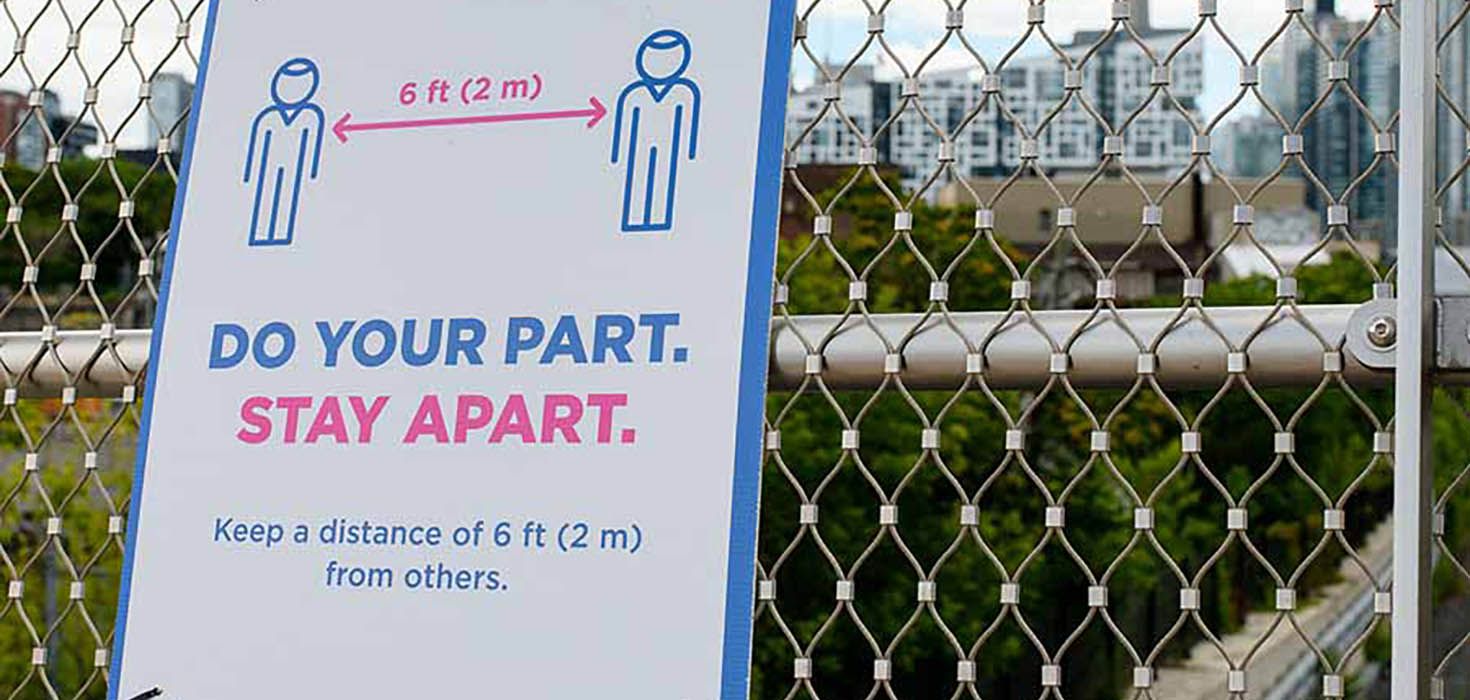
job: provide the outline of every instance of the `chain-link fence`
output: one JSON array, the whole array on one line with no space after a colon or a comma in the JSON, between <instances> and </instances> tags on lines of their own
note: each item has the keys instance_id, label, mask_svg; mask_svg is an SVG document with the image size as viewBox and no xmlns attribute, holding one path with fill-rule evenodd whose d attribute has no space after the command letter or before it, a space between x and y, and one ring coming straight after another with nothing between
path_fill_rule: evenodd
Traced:
<instances>
[{"instance_id":1,"label":"chain-link fence","mask_svg":"<svg viewBox=\"0 0 1470 700\"><path fill-rule=\"evenodd\" d=\"M1386 697L1391 591L1394 400L1391 375L1363 359L1392 345L1392 327L1353 350L1353 311L1392 298L1400 184L1400 7L1390 0L1198 2L803 0L797 25L766 442L756 614L754 698L1074 697ZM204 15L203 3L174 0L0 0L0 43L14 42L0 75L0 180L9 206L0 246L0 364L5 378L0 552L9 588L0 617L0 692L11 698L99 698L105 695L142 374ZM1470 692L1463 637L1470 628L1470 510L1459 507L1470 488L1470 420L1463 396L1446 389L1428 419L1437 426L1435 692L1449 698ZM1439 0L1441 282L1470 284L1462 227L1469 225L1470 4Z\"/></svg>"}]
</instances>

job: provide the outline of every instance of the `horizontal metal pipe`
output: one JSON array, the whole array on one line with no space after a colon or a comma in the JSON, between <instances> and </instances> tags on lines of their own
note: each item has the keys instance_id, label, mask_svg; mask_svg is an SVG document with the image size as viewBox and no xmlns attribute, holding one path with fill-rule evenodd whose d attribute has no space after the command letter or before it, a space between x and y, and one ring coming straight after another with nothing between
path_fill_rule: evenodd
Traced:
<instances>
[{"instance_id":1,"label":"horizontal metal pipe","mask_svg":"<svg viewBox=\"0 0 1470 700\"><path fill-rule=\"evenodd\" d=\"M110 340L104 340L102 331L58 331L51 342L47 343L42 332L0 332L0 362L9 384L14 386L20 396L60 398L64 388L75 388L78 398L121 397L126 387L139 387L149 358L151 332L147 330L115 330Z\"/></svg>"},{"instance_id":2,"label":"horizontal metal pipe","mask_svg":"<svg viewBox=\"0 0 1470 700\"><path fill-rule=\"evenodd\" d=\"M1232 349L1246 348L1248 378L1256 387L1313 386L1323 378L1326 353L1341 350L1343 374L1354 387L1381 387L1392 381L1393 372L1367 368L1342 346L1356 305L1318 305L1293 307L1209 307L1206 319L1196 310L1162 309L1127 309L1116 312L1056 311L1025 313L951 313L947 319L942 315L812 316L777 319L773 329L771 385L775 390L797 388L807 376L810 355L820 355L821 380L831 389L872 389L884 381L890 346L902 354L900 378L911 389L956 389L966 381L969 348L983 353L986 382L996 389L1040 388L1052 377L1054 348L1064 348L1068 364L1061 368L1076 388L1118 388L1131 386L1139 376L1140 345L1146 349L1158 340L1155 352L1159 384L1175 388L1217 388L1229 377L1228 356Z\"/></svg>"},{"instance_id":3,"label":"horizontal metal pipe","mask_svg":"<svg viewBox=\"0 0 1470 700\"><path fill-rule=\"evenodd\" d=\"M1040 388L1051 377L1053 344L1066 349L1068 378L1076 388L1116 388L1130 386L1139 375L1139 343L1147 347L1163 334L1157 345L1157 379L1170 388L1210 388L1220 386L1228 376L1229 348L1246 348L1248 378L1259 387L1314 386L1323 377L1325 352L1341 349L1344 375L1355 387L1383 387L1391 381L1393 371L1366 367L1342 346L1357 305L1313 305L1277 310L1270 307L1225 307L1208 309L1208 325L1197 310L1159 309L1125 309L1113 314L1087 311L1047 311L1031 313L960 313L941 315L807 316L775 319L771 347L771 388L794 389L806 378L809 355L820 355L821 378L833 390L872 389L884 380L891 346L902 355L900 377L910 389L956 389L966 379L969 348L983 350L985 378L994 389ZM79 397L116 397L139 382L149 359L150 330L118 330L106 342L99 331L61 331L47 344L40 332L0 332L0 362L22 397L54 397L73 386ZM1443 377L1451 383L1463 383L1467 374Z\"/></svg>"}]
</instances>

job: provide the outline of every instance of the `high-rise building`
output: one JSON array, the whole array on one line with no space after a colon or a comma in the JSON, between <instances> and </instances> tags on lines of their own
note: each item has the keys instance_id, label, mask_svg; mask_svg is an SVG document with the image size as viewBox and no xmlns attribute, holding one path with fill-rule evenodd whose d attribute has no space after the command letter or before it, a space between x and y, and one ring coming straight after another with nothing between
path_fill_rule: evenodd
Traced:
<instances>
[{"instance_id":1,"label":"high-rise building","mask_svg":"<svg viewBox=\"0 0 1470 700\"><path fill-rule=\"evenodd\" d=\"M64 114L59 96L54 91L44 90L37 97L12 91L0 91L0 148L6 161L35 171L43 168L53 151L59 159L67 159L83 156L86 148L95 145L98 139L98 130L93 124L75 116Z\"/></svg>"},{"instance_id":2,"label":"high-rise building","mask_svg":"<svg viewBox=\"0 0 1470 700\"><path fill-rule=\"evenodd\" d=\"M840 91L823 83L793 95L787 123L788 143L801 142L796 158L803 164L860 163L865 159L898 166L906 190L924 189L931 198L953 174L940 158L951 149L960 178L1009 174L1034 152L1040 167L1052 170L1090 170L1107 154L1120 154L1131 170L1168 171L1188 165L1193 154L1195 132L1179 109L1196 118L1203 87L1203 44L1192 41L1175 55L1168 68L1156 69L1154 62L1129 36L1086 30L1062 48L1077 70L1053 54L1014 57L996 74L979 68L926 71L918 78L890 84L874 80L871 67L853 69L842 81ZM1155 56L1169 54L1186 35L1183 31L1154 29L1146 20L1147 2L1133 2L1134 30ZM1075 98L1067 101L1068 92L1076 92L1113 127L1129 122L1119 139ZM891 120L866 153L848 121L862 134L871 134ZM828 102L841 105L841 117L834 106L817 122Z\"/></svg>"},{"instance_id":3,"label":"high-rise building","mask_svg":"<svg viewBox=\"0 0 1470 700\"><path fill-rule=\"evenodd\" d=\"M184 76L172 73L163 73L156 76L150 83L149 107L151 115L148 121L148 147L155 150L163 136L170 139L172 152L181 152L187 129L187 115L193 99L194 85Z\"/></svg>"},{"instance_id":4,"label":"high-rise building","mask_svg":"<svg viewBox=\"0 0 1470 700\"><path fill-rule=\"evenodd\" d=\"M1310 21L1319 42L1298 29L1281 35L1262 61L1262 91L1268 101L1300 134L1282 134L1300 137L1300 156L1328 192L1309 188L1308 206L1320 213L1345 199L1355 233L1388 241L1396 211L1396 172L1385 156L1392 151L1390 120L1398 100L1398 45L1392 32L1376 31L1366 23L1336 16L1332 0L1319 0ZM1294 155L1283 142L1282 152Z\"/></svg>"}]
</instances>

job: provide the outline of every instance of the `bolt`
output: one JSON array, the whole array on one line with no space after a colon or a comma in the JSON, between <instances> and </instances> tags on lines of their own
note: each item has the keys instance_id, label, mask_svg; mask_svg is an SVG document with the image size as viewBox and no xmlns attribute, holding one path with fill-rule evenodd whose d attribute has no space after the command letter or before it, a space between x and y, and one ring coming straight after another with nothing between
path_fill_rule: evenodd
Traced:
<instances>
[{"instance_id":1,"label":"bolt","mask_svg":"<svg viewBox=\"0 0 1470 700\"><path fill-rule=\"evenodd\" d=\"M1397 338L1397 327L1395 319L1389 316L1379 316L1370 321L1367 330L1368 339L1373 346L1380 349L1388 349L1395 345Z\"/></svg>"}]
</instances>

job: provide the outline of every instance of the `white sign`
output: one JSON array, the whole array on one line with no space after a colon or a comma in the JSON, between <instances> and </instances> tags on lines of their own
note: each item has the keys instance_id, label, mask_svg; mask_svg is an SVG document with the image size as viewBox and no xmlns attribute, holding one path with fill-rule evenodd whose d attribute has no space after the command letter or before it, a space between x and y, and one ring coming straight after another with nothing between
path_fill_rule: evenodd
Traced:
<instances>
[{"instance_id":1,"label":"white sign","mask_svg":"<svg viewBox=\"0 0 1470 700\"><path fill-rule=\"evenodd\" d=\"M353 0L215 2L211 12L155 344L113 669L113 697L127 700L158 686L176 700L265 700L279 698L619 698L697 700L744 698L748 682L763 395L792 21L792 0L716 3L681 0L423 0L389 7Z\"/></svg>"}]
</instances>

